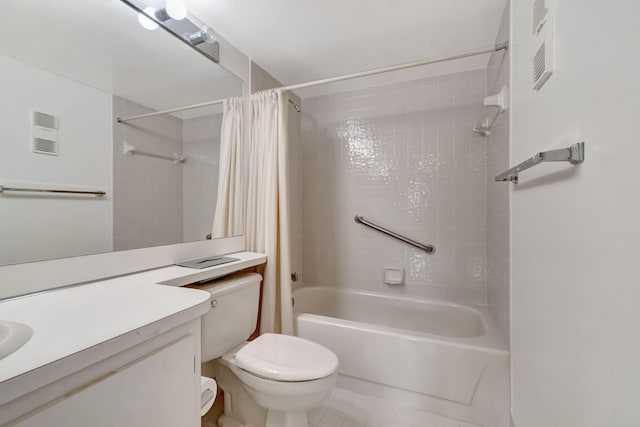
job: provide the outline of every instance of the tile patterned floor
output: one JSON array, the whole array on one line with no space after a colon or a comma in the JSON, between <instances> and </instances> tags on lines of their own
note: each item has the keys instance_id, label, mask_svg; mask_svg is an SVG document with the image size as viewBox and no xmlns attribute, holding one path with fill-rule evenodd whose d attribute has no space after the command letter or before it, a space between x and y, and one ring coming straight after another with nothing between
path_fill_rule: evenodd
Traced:
<instances>
[{"instance_id":1,"label":"tile patterned floor","mask_svg":"<svg viewBox=\"0 0 640 427\"><path fill-rule=\"evenodd\" d=\"M481 427L478 426L407 407L392 404L382 399L358 394L344 389L336 388L328 399L321 405L310 411L308 415L310 427Z\"/></svg>"}]
</instances>

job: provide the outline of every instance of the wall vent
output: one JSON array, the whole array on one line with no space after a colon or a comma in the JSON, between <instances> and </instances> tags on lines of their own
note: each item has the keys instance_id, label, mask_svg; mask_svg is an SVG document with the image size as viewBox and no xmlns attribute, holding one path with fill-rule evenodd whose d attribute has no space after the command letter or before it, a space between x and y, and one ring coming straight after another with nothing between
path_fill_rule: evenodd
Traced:
<instances>
[{"instance_id":1,"label":"wall vent","mask_svg":"<svg viewBox=\"0 0 640 427\"><path fill-rule=\"evenodd\" d=\"M40 112L34 111L32 113L31 140L31 151L38 154L57 155L59 154L58 134L58 117Z\"/></svg>"},{"instance_id":2,"label":"wall vent","mask_svg":"<svg viewBox=\"0 0 640 427\"><path fill-rule=\"evenodd\" d=\"M59 129L58 128L57 117L47 114L39 112L33 111L33 126L55 130Z\"/></svg>"},{"instance_id":3,"label":"wall vent","mask_svg":"<svg viewBox=\"0 0 640 427\"><path fill-rule=\"evenodd\" d=\"M544 39L535 54L531 62L532 72L532 86L534 90L540 90L541 88L549 78L551 76L553 63L551 48L546 39Z\"/></svg>"},{"instance_id":4,"label":"wall vent","mask_svg":"<svg viewBox=\"0 0 640 427\"><path fill-rule=\"evenodd\" d=\"M553 72L554 62L553 49L554 51L553 28L553 0L534 0L531 11L532 15L531 69L532 89L539 91L549 78Z\"/></svg>"},{"instance_id":5,"label":"wall vent","mask_svg":"<svg viewBox=\"0 0 640 427\"><path fill-rule=\"evenodd\" d=\"M33 140L32 152L40 154L58 155L58 145L57 141L53 140L35 137Z\"/></svg>"},{"instance_id":6,"label":"wall vent","mask_svg":"<svg viewBox=\"0 0 640 427\"><path fill-rule=\"evenodd\" d=\"M542 44L535 55L533 61L533 81L534 85L540 80L544 73L546 68L545 54L546 50L545 47L545 43Z\"/></svg>"}]
</instances>

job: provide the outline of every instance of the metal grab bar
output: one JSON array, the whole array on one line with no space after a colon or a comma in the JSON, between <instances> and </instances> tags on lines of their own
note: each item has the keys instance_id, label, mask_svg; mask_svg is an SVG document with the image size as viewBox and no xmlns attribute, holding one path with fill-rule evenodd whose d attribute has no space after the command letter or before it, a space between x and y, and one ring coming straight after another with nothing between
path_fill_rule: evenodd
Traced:
<instances>
[{"instance_id":1,"label":"metal grab bar","mask_svg":"<svg viewBox=\"0 0 640 427\"><path fill-rule=\"evenodd\" d=\"M3 193L7 191L12 192L27 192L50 193L65 194L88 195L94 195L100 197L105 196L107 192L101 191L89 191L69 190L47 189L25 188L12 187L8 187L0 185L0 193Z\"/></svg>"},{"instance_id":2,"label":"metal grab bar","mask_svg":"<svg viewBox=\"0 0 640 427\"><path fill-rule=\"evenodd\" d=\"M382 227L374 224L366 220L360 215L356 215L354 219L356 223L364 225L374 229L392 237L402 241L420 249L423 250L429 254L435 253L436 248L432 245L425 245L413 240L398 234L392 231Z\"/></svg>"},{"instance_id":3,"label":"metal grab bar","mask_svg":"<svg viewBox=\"0 0 640 427\"><path fill-rule=\"evenodd\" d=\"M138 150L136 146L128 144L125 141L123 144L123 154L126 156L130 156L134 154L138 154L159 159L168 160L172 161L176 164L180 164L185 162L186 158L181 155L174 153L173 157L161 155L140 150Z\"/></svg>"},{"instance_id":4,"label":"metal grab bar","mask_svg":"<svg viewBox=\"0 0 640 427\"><path fill-rule=\"evenodd\" d=\"M508 181L514 183L518 183L519 177L519 173L525 170L544 162L551 162L566 161L575 165L582 163L584 160L584 142L579 142L568 148L537 153L533 156L516 166L495 177L495 181L502 182Z\"/></svg>"}]
</instances>

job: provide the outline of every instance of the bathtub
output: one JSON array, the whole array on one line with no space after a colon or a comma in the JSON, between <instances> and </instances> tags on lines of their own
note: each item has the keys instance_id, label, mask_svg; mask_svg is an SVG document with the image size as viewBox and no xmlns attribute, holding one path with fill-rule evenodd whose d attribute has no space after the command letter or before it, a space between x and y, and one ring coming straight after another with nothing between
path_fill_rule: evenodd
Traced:
<instances>
[{"instance_id":1,"label":"bathtub","mask_svg":"<svg viewBox=\"0 0 640 427\"><path fill-rule=\"evenodd\" d=\"M319 343L333 350L340 357L339 385L357 392L385 397L416 408L488 426L501 426L508 418L508 352L503 339L485 307L472 306L350 289L326 287L302 287L294 291L294 306L296 335Z\"/></svg>"}]
</instances>

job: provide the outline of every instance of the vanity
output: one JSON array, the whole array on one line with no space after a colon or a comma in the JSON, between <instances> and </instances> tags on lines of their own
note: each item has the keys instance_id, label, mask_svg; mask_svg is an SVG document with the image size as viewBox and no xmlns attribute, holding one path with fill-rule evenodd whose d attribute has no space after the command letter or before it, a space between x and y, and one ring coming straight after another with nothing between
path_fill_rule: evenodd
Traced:
<instances>
[{"instance_id":1,"label":"vanity","mask_svg":"<svg viewBox=\"0 0 640 427\"><path fill-rule=\"evenodd\" d=\"M262 264L267 260L262 254L242 252L232 254L238 261L200 270L171 266L97 282L45 292L0 302L0 318L30 326L34 334L22 347L0 360L0 425L27 427L48 426L142 426L167 427L200 425L200 317L209 310L210 293L180 285L219 277L229 273Z\"/></svg>"}]
</instances>

